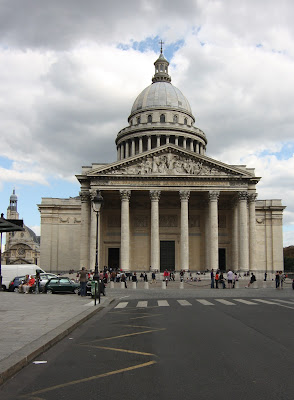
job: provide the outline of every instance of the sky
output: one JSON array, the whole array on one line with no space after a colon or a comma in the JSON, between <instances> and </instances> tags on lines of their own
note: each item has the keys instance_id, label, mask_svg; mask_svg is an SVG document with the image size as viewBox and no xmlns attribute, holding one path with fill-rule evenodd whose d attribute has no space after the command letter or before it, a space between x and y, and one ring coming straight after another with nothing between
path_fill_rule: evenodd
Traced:
<instances>
[{"instance_id":1,"label":"sky","mask_svg":"<svg viewBox=\"0 0 294 400\"><path fill-rule=\"evenodd\" d=\"M69 198L79 195L79 185L74 175L81 173L81 166L116 161L115 139L118 132L128 125L127 119L137 95L150 84L154 71L154 63L160 52L159 40L164 40L163 51L170 64L169 71L174 85L179 88L189 101L196 120L195 125L205 132L208 140L207 156L229 164L244 164L255 169L256 175L263 178L257 186L258 199L281 199L286 208L284 212L284 246L294 245L294 2L290 0L259 0L255 1L215 0L109 0L105 2L92 0L0 0L0 212L6 214L10 196L14 188L18 197L18 211L25 224L40 235L40 216L37 205L43 197Z\"/></svg>"}]
</instances>

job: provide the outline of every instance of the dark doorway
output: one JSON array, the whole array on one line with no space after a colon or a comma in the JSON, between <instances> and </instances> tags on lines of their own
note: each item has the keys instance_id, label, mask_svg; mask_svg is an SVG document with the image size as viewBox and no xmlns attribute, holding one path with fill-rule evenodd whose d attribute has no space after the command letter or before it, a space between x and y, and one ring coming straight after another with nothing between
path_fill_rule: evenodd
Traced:
<instances>
[{"instance_id":1,"label":"dark doorway","mask_svg":"<svg viewBox=\"0 0 294 400\"><path fill-rule=\"evenodd\" d=\"M114 269L119 269L120 250L119 248L118 248L109 248L108 251L108 267Z\"/></svg>"},{"instance_id":2,"label":"dark doorway","mask_svg":"<svg viewBox=\"0 0 294 400\"><path fill-rule=\"evenodd\" d=\"M160 271L164 271L166 269L170 270L174 270L175 268L175 242L173 241L160 241Z\"/></svg>"},{"instance_id":3,"label":"dark doorway","mask_svg":"<svg viewBox=\"0 0 294 400\"><path fill-rule=\"evenodd\" d=\"M222 271L226 271L226 249L223 248L219 248L219 269Z\"/></svg>"}]
</instances>

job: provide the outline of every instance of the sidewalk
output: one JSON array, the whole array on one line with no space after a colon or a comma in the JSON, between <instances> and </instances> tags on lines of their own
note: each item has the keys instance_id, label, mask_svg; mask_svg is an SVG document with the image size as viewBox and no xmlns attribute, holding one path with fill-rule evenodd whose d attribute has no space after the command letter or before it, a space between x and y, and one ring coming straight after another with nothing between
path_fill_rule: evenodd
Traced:
<instances>
[{"instance_id":1,"label":"sidewalk","mask_svg":"<svg viewBox=\"0 0 294 400\"><path fill-rule=\"evenodd\" d=\"M94 301L88 297L82 298L76 295L70 295L20 294L12 292L0 292L0 385L33 360L34 358L48 349L67 335L78 326L108 305L112 300L110 296L106 297L101 296L101 304L94 307Z\"/></svg>"}]
</instances>

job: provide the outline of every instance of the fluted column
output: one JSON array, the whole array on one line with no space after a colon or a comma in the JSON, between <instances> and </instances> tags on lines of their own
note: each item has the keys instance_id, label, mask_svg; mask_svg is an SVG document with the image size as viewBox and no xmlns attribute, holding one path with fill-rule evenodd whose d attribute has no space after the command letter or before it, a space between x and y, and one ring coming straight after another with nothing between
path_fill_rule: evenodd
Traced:
<instances>
[{"instance_id":1,"label":"fluted column","mask_svg":"<svg viewBox=\"0 0 294 400\"><path fill-rule=\"evenodd\" d=\"M244 191L245 192L239 192L239 265L241 271L249 271L249 265L248 242L248 218L247 203L248 193Z\"/></svg>"},{"instance_id":2,"label":"fluted column","mask_svg":"<svg viewBox=\"0 0 294 400\"><path fill-rule=\"evenodd\" d=\"M199 142L196 142L196 153L200 154L199 153Z\"/></svg>"},{"instance_id":3,"label":"fluted column","mask_svg":"<svg viewBox=\"0 0 294 400\"><path fill-rule=\"evenodd\" d=\"M160 135L158 135L156 136L157 142L157 147L161 146L160 145Z\"/></svg>"},{"instance_id":4,"label":"fluted column","mask_svg":"<svg viewBox=\"0 0 294 400\"><path fill-rule=\"evenodd\" d=\"M179 139L177 135L175 138L175 145L178 146L178 141Z\"/></svg>"},{"instance_id":5,"label":"fluted column","mask_svg":"<svg viewBox=\"0 0 294 400\"><path fill-rule=\"evenodd\" d=\"M151 141L151 136L148 136L147 145L148 150L151 150L152 143L151 145L152 142Z\"/></svg>"},{"instance_id":6,"label":"fluted column","mask_svg":"<svg viewBox=\"0 0 294 400\"><path fill-rule=\"evenodd\" d=\"M129 157L129 143L127 140L125 143L125 156L126 158Z\"/></svg>"},{"instance_id":7,"label":"fluted column","mask_svg":"<svg viewBox=\"0 0 294 400\"><path fill-rule=\"evenodd\" d=\"M170 140L170 136L168 135L166 135L166 144L169 144Z\"/></svg>"},{"instance_id":8,"label":"fluted column","mask_svg":"<svg viewBox=\"0 0 294 400\"><path fill-rule=\"evenodd\" d=\"M139 153L140 155L143 151L143 140L142 136L140 137L139 138Z\"/></svg>"},{"instance_id":9,"label":"fluted column","mask_svg":"<svg viewBox=\"0 0 294 400\"><path fill-rule=\"evenodd\" d=\"M190 151L194 151L193 141L191 138L190 143Z\"/></svg>"},{"instance_id":10,"label":"fluted column","mask_svg":"<svg viewBox=\"0 0 294 400\"><path fill-rule=\"evenodd\" d=\"M209 194L209 210L210 238L210 257L209 255L210 261L210 268L213 268L214 270L218 269L219 265L218 264L218 201L220 192L218 191L210 191Z\"/></svg>"},{"instance_id":11,"label":"fluted column","mask_svg":"<svg viewBox=\"0 0 294 400\"><path fill-rule=\"evenodd\" d=\"M232 269L236 271L237 270L239 270L239 219L238 206L238 202L236 198L235 198L232 204Z\"/></svg>"},{"instance_id":12,"label":"fluted column","mask_svg":"<svg viewBox=\"0 0 294 400\"><path fill-rule=\"evenodd\" d=\"M181 263L180 268L184 270L189 270L189 235L188 212L188 202L190 195L190 191L185 191L183 190L179 192L180 196L181 204L181 234L180 247L181 245L180 252L180 257Z\"/></svg>"},{"instance_id":13,"label":"fluted column","mask_svg":"<svg viewBox=\"0 0 294 400\"><path fill-rule=\"evenodd\" d=\"M117 159L119 162L120 158L120 148L121 147L117 146Z\"/></svg>"},{"instance_id":14,"label":"fluted column","mask_svg":"<svg viewBox=\"0 0 294 400\"><path fill-rule=\"evenodd\" d=\"M130 269L130 232L129 211L129 202L131 194L131 191L125 190L120 190L121 202L121 267L124 271Z\"/></svg>"},{"instance_id":15,"label":"fluted column","mask_svg":"<svg viewBox=\"0 0 294 400\"><path fill-rule=\"evenodd\" d=\"M124 158L124 146L122 142L120 145L120 152L121 156L120 154L120 159L123 160Z\"/></svg>"},{"instance_id":16,"label":"fluted column","mask_svg":"<svg viewBox=\"0 0 294 400\"><path fill-rule=\"evenodd\" d=\"M205 220L205 265L206 269L210 269L210 226L209 209L209 205L206 205L205 210L204 216Z\"/></svg>"},{"instance_id":17,"label":"fluted column","mask_svg":"<svg viewBox=\"0 0 294 400\"><path fill-rule=\"evenodd\" d=\"M92 266L89 265L90 246L89 237L90 229L89 231L90 223L90 196L88 191L80 191L81 207L81 222L80 245L80 268L84 267L89 270Z\"/></svg>"},{"instance_id":18,"label":"fluted column","mask_svg":"<svg viewBox=\"0 0 294 400\"><path fill-rule=\"evenodd\" d=\"M89 268L94 270L95 265L96 249L96 232L97 218L96 213L93 208L92 201L95 196L96 196L97 192L96 190L91 190L90 195L91 199L90 214L90 253Z\"/></svg>"},{"instance_id":19,"label":"fluted column","mask_svg":"<svg viewBox=\"0 0 294 400\"><path fill-rule=\"evenodd\" d=\"M160 249L159 226L159 202L161 191L150 191L151 207L151 266L152 270L156 270L160 271Z\"/></svg>"},{"instance_id":20,"label":"fluted column","mask_svg":"<svg viewBox=\"0 0 294 400\"><path fill-rule=\"evenodd\" d=\"M131 156L134 156L135 154L135 139L133 139L135 138L131 139Z\"/></svg>"},{"instance_id":21,"label":"fluted column","mask_svg":"<svg viewBox=\"0 0 294 400\"><path fill-rule=\"evenodd\" d=\"M187 140L184 136L183 141L183 148L186 149L187 145Z\"/></svg>"},{"instance_id":22,"label":"fluted column","mask_svg":"<svg viewBox=\"0 0 294 400\"><path fill-rule=\"evenodd\" d=\"M256 203L257 193L253 193L248 196L249 208L249 269L251 270L255 270L257 269L256 260L256 223L255 225L256 218L255 207Z\"/></svg>"}]
</instances>

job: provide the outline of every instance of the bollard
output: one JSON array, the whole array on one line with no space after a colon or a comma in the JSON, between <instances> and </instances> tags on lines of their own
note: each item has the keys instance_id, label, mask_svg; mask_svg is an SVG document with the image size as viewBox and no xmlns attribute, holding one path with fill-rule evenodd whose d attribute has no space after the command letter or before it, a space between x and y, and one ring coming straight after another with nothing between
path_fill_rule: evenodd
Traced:
<instances>
[{"instance_id":1,"label":"bollard","mask_svg":"<svg viewBox=\"0 0 294 400\"><path fill-rule=\"evenodd\" d=\"M263 281L263 285L262 286L263 288L267 288L267 282L265 281Z\"/></svg>"},{"instance_id":2,"label":"bollard","mask_svg":"<svg viewBox=\"0 0 294 400\"><path fill-rule=\"evenodd\" d=\"M167 288L166 283L165 281L162 281L162 289L166 289Z\"/></svg>"},{"instance_id":3,"label":"bollard","mask_svg":"<svg viewBox=\"0 0 294 400\"><path fill-rule=\"evenodd\" d=\"M251 285L252 288L257 289L258 289L258 285L257 281L254 281Z\"/></svg>"},{"instance_id":4,"label":"bollard","mask_svg":"<svg viewBox=\"0 0 294 400\"><path fill-rule=\"evenodd\" d=\"M180 283L180 287L178 288L183 289L184 289L184 283L182 280Z\"/></svg>"},{"instance_id":5,"label":"bollard","mask_svg":"<svg viewBox=\"0 0 294 400\"><path fill-rule=\"evenodd\" d=\"M110 289L113 289L114 287L114 281L110 281Z\"/></svg>"},{"instance_id":6,"label":"bollard","mask_svg":"<svg viewBox=\"0 0 294 400\"><path fill-rule=\"evenodd\" d=\"M123 282L121 282L121 289L125 289L125 283Z\"/></svg>"},{"instance_id":7,"label":"bollard","mask_svg":"<svg viewBox=\"0 0 294 400\"><path fill-rule=\"evenodd\" d=\"M136 291L137 287L137 283L136 282L132 282L132 289L135 289Z\"/></svg>"},{"instance_id":8,"label":"bollard","mask_svg":"<svg viewBox=\"0 0 294 400\"><path fill-rule=\"evenodd\" d=\"M239 281L235 281L235 288L238 289L239 289L240 285L239 287Z\"/></svg>"},{"instance_id":9,"label":"bollard","mask_svg":"<svg viewBox=\"0 0 294 400\"><path fill-rule=\"evenodd\" d=\"M144 282L144 289L149 289L149 282L147 281L148 282Z\"/></svg>"}]
</instances>

